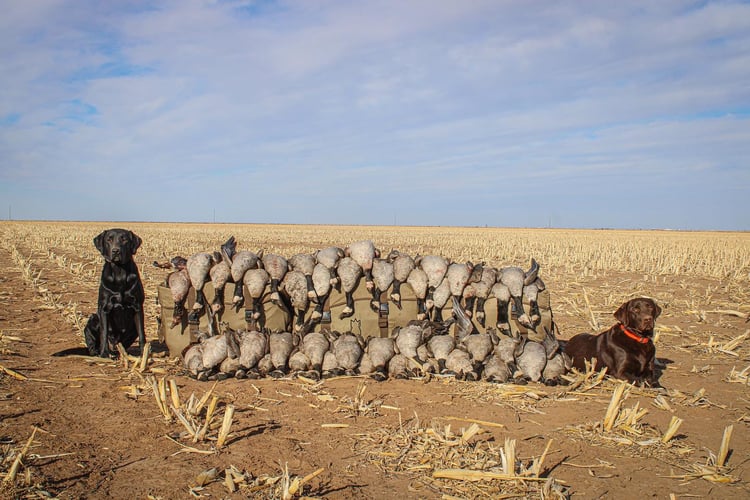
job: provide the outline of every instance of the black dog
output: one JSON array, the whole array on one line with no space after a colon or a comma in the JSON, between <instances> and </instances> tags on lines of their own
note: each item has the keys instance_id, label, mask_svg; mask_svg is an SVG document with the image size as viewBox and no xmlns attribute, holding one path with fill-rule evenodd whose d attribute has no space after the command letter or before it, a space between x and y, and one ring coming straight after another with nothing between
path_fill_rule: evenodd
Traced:
<instances>
[{"instance_id":1,"label":"black dog","mask_svg":"<svg viewBox=\"0 0 750 500\"><path fill-rule=\"evenodd\" d=\"M131 346L137 337L142 353L145 343L143 303L145 298L144 291L137 267L132 258L143 241L131 231L122 229L110 229L104 231L92 240L95 246L104 257L105 261L100 280L97 313L90 316L84 332L86 346L92 356L109 357L116 352L116 344L121 343L125 349Z\"/></svg>"},{"instance_id":2,"label":"black dog","mask_svg":"<svg viewBox=\"0 0 750 500\"><path fill-rule=\"evenodd\" d=\"M625 303L613 314L620 322L598 336L585 333L577 335L570 339L565 347L565 353L572 358L572 366L581 371L585 371L585 360L597 359L596 368L607 367L607 373L617 378L639 383L646 383L652 386L659 386L654 369L655 359L655 347L652 340L656 318L661 314L661 308L650 298L636 298Z\"/></svg>"}]
</instances>

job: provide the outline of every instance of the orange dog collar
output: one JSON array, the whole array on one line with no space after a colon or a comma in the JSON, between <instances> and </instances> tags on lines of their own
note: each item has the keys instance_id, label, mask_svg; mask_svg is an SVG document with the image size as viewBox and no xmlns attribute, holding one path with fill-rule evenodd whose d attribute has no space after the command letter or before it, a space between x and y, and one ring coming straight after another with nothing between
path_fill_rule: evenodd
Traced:
<instances>
[{"instance_id":1,"label":"orange dog collar","mask_svg":"<svg viewBox=\"0 0 750 500\"><path fill-rule=\"evenodd\" d=\"M651 339L643 336L639 334L628 329L621 323L620 328L626 336L638 342L643 344L648 343Z\"/></svg>"}]
</instances>

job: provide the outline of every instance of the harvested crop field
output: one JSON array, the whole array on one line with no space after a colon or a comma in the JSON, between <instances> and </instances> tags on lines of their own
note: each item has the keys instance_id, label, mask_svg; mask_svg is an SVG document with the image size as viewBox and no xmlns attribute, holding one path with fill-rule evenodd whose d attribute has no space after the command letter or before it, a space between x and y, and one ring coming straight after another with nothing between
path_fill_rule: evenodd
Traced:
<instances>
[{"instance_id":1,"label":"harvested crop field","mask_svg":"<svg viewBox=\"0 0 750 500\"><path fill-rule=\"evenodd\" d=\"M0 229L0 421L2 498L301 498L600 498L687 497L742 498L750 494L750 233L417 227L291 226L204 224L1 222ZM167 273L150 265L175 255L214 250L232 234L240 248L288 255L367 238L387 253L392 247L411 254L437 253L458 260L484 261L495 266L527 266L532 256L540 263L562 339L584 331L601 331L614 323L613 312L630 297L651 296L664 308L656 327L657 358L663 366L662 390L627 386L591 373L571 376L572 385L555 387L467 382L440 377L378 382L362 377L341 377L318 382L306 379L198 381L187 378L156 340L156 288ZM100 231L110 227L127 227L144 239L136 257L146 291L147 338L152 342L151 358L110 361L57 353L81 350L84 320L94 310L102 259L91 242Z\"/></svg>"}]
</instances>

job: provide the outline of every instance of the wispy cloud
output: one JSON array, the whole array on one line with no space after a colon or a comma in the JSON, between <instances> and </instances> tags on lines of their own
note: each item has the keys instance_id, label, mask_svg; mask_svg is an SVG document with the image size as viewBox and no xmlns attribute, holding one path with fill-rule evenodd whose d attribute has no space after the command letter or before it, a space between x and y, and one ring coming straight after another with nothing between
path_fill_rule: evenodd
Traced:
<instances>
[{"instance_id":1,"label":"wispy cloud","mask_svg":"<svg viewBox=\"0 0 750 500\"><path fill-rule=\"evenodd\" d=\"M542 225L549 223L587 227L668 227L750 230L750 168L750 5L738 1L697 3L672 0L648 3L507 1L253 1L169 1L156 4L42 0L10 3L0 21L0 203L12 204L17 217L134 220L211 220L214 208L219 220L316 223L367 223ZM93 186L133 186L136 194L113 204L111 192L98 192ZM621 207L611 201L614 191L630 201Z\"/></svg>"}]
</instances>

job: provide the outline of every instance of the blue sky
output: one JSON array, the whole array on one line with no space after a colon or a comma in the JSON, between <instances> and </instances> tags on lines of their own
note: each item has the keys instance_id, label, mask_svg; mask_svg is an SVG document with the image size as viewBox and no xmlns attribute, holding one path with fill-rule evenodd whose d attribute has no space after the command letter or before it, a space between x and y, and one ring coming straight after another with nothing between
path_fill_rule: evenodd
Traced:
<instances>
[{"instance_id":1,"label":"blue sky","mask_svg":"<svg viewBox=\"0 0 750 500\"><path fill-rule=\"evenodd\" d=\"M32 2L0 1L0 218L40 219L298 223L649 228L750 230L750 4L744 2L462 1L349 1L345 0L116 2L36 0Z\"/></svg>"}]
</instances>

